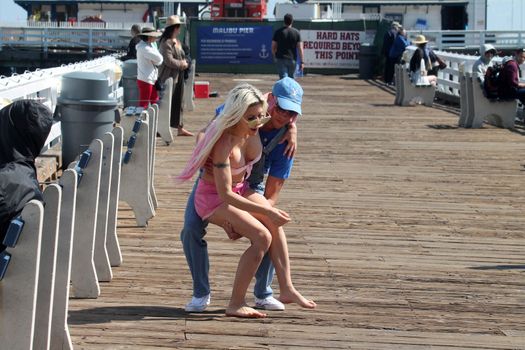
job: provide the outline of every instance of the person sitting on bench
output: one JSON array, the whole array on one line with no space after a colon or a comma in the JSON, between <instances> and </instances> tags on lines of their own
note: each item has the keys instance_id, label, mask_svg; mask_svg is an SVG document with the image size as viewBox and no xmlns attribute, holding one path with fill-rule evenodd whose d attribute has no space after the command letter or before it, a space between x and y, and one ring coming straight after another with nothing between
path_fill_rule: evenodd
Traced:
<instances>
[{"instance_id":1,"label":"person sitting on bench","mask_svg":"<svg viewBox=\"0 0 525 350\"><path fill-rule=\"evenodd\" d=\"M432 65L430 57L427 53L426 46L428 42L424 35L417 35L413 42L417 47L410 61L410 65L411 79L412 83L416 85L429 85L436 86L437 82L437 76L433 75L429 75L428 72L432 69Z\"/></svg>"},{"instance_id":2,"label":"person sitting on bench","mask_svg":"<svg viewBox=\"0 0 525 350\"><path fill-rule=\"evenodd\" d=\"M503 68L499 76L498 89L498 95L500 99L519 99L522 104L525 104L525 83L520 82L520 68L519 66L525 62L525 51L523 48L516 50L514 57L503 62Z\"/></svg>"},{"instance_id":3,"label":"person sitting on bench","mask_svg":"<svg viewBox=\"0 0 525 350\"><path fill-rule=\"evenodd\" d=\"M492 60L497 53L496 49L493 45L489 44L482 44L480 50L480 56L478 60L477 59L472 68L472 72L475 78L477 78L482 85L484 82L487 69L492 64Z\"/></svg>"}]
</instances>

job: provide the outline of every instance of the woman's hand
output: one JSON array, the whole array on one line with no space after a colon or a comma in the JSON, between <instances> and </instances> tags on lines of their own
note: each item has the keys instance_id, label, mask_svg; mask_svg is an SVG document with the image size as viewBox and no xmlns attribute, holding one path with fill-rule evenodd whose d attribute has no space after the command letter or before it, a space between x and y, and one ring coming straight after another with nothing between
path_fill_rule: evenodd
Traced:
<instances>
[{"instance_id":1,"label":"woman's hand","mask_svg":"<svg viewBox=\"0 0 525 350\"><path fill-rule=\"evenodd\" d=\"M272 207L268 209L267 217L277 226L282 226L287 223L291 220L289 214L284 211L274 207Z\"/></svg>"}]
</instances>

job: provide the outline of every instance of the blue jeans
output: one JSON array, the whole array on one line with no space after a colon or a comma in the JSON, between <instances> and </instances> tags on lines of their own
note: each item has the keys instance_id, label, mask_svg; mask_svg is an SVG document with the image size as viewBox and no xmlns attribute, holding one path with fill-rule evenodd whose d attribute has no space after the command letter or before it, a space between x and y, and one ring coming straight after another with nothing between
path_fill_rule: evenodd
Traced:
<instances>
[{"instance_id":1,"label":"blue jeans","mask_svg":"<svg viewBox=\"0 0 525 350\"><path fill-rule=\"evenodd\" d=\"M184 225L180 235L186 259L190 269L193 281L193 296L199 298L210 294L210 288L208 276L209 272L209 258L207 248L207 243L204 239L208 222L202 220L195 210L194 199L196 188L199 180L197 180L188 199L184 219ZM268 253L266 253L255 275L256 280L254 288L254 295L258 298L265 298L274 294L271 288L274 272L274 268Z\"/></svg>"},{"instance_id":2,"label":"blue jeans","mask_svg":"<svg viewBox=\"0 0 525 350\"><path fill-rule=\"evenodd\" d=\"M285 77L289 77L293 79L296 68L296 64L295 60L289 59L284 59L276 58L276 64L279 76L279 80Z\"/></svg>"}]
</instances>

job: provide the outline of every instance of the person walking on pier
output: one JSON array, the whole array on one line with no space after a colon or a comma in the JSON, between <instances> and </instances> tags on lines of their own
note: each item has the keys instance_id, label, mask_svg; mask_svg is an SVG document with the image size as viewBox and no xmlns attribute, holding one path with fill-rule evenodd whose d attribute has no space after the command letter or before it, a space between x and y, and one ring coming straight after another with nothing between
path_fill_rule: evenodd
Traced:
<instances>
[{"instance_id":1,"label":"person walking on pier","mask_svg":"<svg viewBox=\"0 0 525 350\"><path fill-rule=\"evenodd\" d=\"M297 58L299 55L300 63L299 69L303 72L304 66L304 57L303 44L300 33L298 30L292 27L293 21L293 16L287 13L284 17L284 26L275 32L272 39L272 53L274 57L280 79L287 77L294 78L294 74L296 69L296 64Z\"/></svg>"},{"instance_id":2,"label":"person walking on pier","mask_svg":"<svg viewBox=\"0 0 525 350\"><path fill-rule=\"evenodd\" d=\"M163 62L163 58L157 48L154 44L156 40L162 34L153 28L143 27L140 37L142 41L137 44L137 82L139 93L139 106L145 108L150 104L156 103L158 100L158 94L155 86L158 76L158 71L157 67Z\"/></svg>"},{"instance_id":3,"label":"person walking on pier","mask_svg":"<svg viewBox=\"0 0 525 350\"><path fill-rule=\"evenodd\" d=\"M162 86L169 77L173 77L173 92L171 104L170 121L171 127L178 129L178 136L192 136L194 135L183 127L183 110L184 78L184 71L189 67L182 44L178 38L180 33L181 23L179 16L173 15L167 18L166 26L160 40L160 51L163 57L163 62L159 69L159 80Z\"/></svg>"},{"instance_id":4,"label":"person walking on pier","mask_svg":"<svg viewBox=\"0 0 525 350\"><path fill-rule=\"evenodd\" d=\"M202 173L189 200L185 219L188 220L188 210L196 211L199 217L203 219L221 226L230 225L230 238L236 239L242 235L250 239L251 245L242 256L234 283L231 302L226 311L226 315L242 317L265 317L266 315L246 306L245 297L247 288L266 252L268 251L276 270L280 288L280 298L283 303L297 303L306 308L313 308L317 305L313 301L305 299L293 286L291 279L287 244L282 225L289 221L288 214L274 207L262 196L250 188L247 180L254 165L262 155L262 144L257 134L258 130L269 118L265 117L267 104L266 100L259 91L249 84L242 84L233 89L230 93L222 111L207 127L203 138L199 141L191 159L179 179L188 181L199 168L203 167ZM195 281L195 267L204 271L205 276L197 276L207 280L208 265L205 242L201 239L204 244L204 260L197 254L186 255ZM209 295L201 297L203 309L187 310L196 299L186 306L187 311L203 311L209 302ZM184 242L184 232L180 235ZM194 240L195 236L188 239Z\"/></svg>"}]
</instances>

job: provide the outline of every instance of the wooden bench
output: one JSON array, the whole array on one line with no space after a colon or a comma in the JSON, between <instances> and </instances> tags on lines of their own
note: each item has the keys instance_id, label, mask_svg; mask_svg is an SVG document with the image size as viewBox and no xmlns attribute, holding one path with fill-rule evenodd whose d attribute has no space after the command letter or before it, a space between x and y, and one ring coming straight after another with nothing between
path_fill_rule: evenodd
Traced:
<instances>
[{"instance_id":1,"label":"wooden bench","mask_svg":"<svg viewBox=\"0 0 525 350\"><path fill-rule=\"evenodd\" d=\"M461 127L469 128L472 126L472 122L474 114L474 109L473 102L471 80L472 74L468 72L460 72L459 76L460 88L460 117L458 121L458 126Z\"/></svg>"},{"instance_id":2,"label":"wooden bench","mask_svg":"<svg viewBox=\"0 0 525 350\"><path fill-rule=\"evenodd\" d=\"M127 149L122 159L122 169L120 193L119 194L121 200L127 203L133 210L136 220L137 225L141 227L147 226L148 220L155 216L155 210L152 198L152 181L150 177L152 173L151 167L154 166L152 157L150 136L151 138L149 123L150 117L148 111L143 111L140 116L136 117L133 129L127 145Z\"/></svg>"},{"instance_id":3,"label":"wooden bench","mask_svg":"<svg viewBox=\"0 0 525 350\"><path fill-rule=\"evenodd\" d=\"M1 255L0 260L2 264L3 278L0 282L0 345L6 349L33 349L35 328L38 282L40 262L41 241L43 224L44 208L42 203L32 199L25 206L19 218L13 221L9 227L4 243L8 248Z\"/></svg>"},{"instance_id":4,"label":"wooden bench","mask_svg":"<svg viewBox=\"0 0 525 350\"><path fill-rule=\"evenodd\" d=\"M401 65L396 65L395 69L396 97L394 102L396 105L407 106L418 100L423 104L427 106L432 106L434 99L436 90L434 86L430 85L416 85L411 82L408 69Z\"/></svg>"},{"instance_id":5,"label":"wooden bench","mask_svg":"<svg viewBox=\"0 0 525 350\"><path fill-rule=\"evenodd\" d=\"M107 237L106 244L109 260L112 267L121 265L122 261L122 256L117 235L117 225L118 203L120 190L121 174L123 134L123 129L118 126L111 131L114 137L113 162L111 182L111 194L109 200L107 228Z\"/></svg>"},{"instance_id":6,"label":"wooden bench","mask_svg":"<svg viewBox=\"0 0 525 350\"><path fill-rule=\"evenodd\" d=\"M158 203L156 193L154 186L154 174L155 162L157 126L158 127L161 119L160 114L160 107L156 104L154 104L148 108L148 115L151 116L152 122L149 124L151 125L149 135L150 139L149 152L149 173L150 196L152 204L154 209L157 209ZM167 126L171 134L171 129L169 125L169 117L167 120Z\"/></svg>"},{"instance_id":7,"label":"wooden bench","mask_svg":"<svg viewBox=\"0 0 525 350\"><path fill-rule=\"evenodd\" d=\"M168 78L165 83L164 91L162 99L159 101L158 112L158 133L167 146L172 143L174 139L171 130L170 123L172 103L173 87L173 78ZM156 131L154 135L157 135Z\"/></svg>"},{"instance_id":8,"label":"wooden bench","mask_svg":"<svg viewBox=\"0 0 525 350\"><path fill-rule=\"evenodd\" d=\"M94 257L96 226L96 222L99 204L100 182L102 162L102 141L98 139L94 139L91 143L87 151L83 152L78 161L70 163L70 168L75 169L78 173L77 205L75 219L75 237L73 247L73 254L71 275L72 289L72 296L76 298L97 298L100 293L100 289L94 261Z\"/></svg>"},{"instance_id":9,"label":"wooden bench","mask_svg":"<svg viewBox=\"0 0 525 350\"><path fill-rule=\"evenodd\" d=\"M70 350L73 348L67 323L69 293L70 287L71 269L74 235L74 220L76 213L77 189L78 173L73 169L67 169L63 173L59 181L62 191L61 203L58 234L58 242L56 258L55 283L53 305L51 323L50 349L59 349Z\"/></svg>"},{"instance_id":10,"label":"wooden bench","mask_svg":"<svg viewBox=\"0 0 525 350\"><path fill-rule=\"evenodd\" d=\"M184 89L183 102L184 110L193 111L195 107L194 98L194 91L193 87L195 79L196 64L196 60L192 60L192 63L189 71L189 75L187 79L184 84Z\"/></svg>"},{"instance_id":11,"label":"wooden bench","mask_svg":"<svg viewBox=\"0 0 525 350\"><path fill-rule=\"evenodd\" d=\"M467 102L469 114L469 117L472 122L466 124L466 127L476 128L480 128L484 122L503 128L513 128L514 126L518 105L516 100L501 100L497 99L493 100L486 98L484 94L480 83L476 78L471 75L467 75L466 81L467 87ZM470 94L469 90L473 91Z\"/></svg>"}]
</instances>

